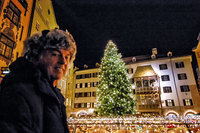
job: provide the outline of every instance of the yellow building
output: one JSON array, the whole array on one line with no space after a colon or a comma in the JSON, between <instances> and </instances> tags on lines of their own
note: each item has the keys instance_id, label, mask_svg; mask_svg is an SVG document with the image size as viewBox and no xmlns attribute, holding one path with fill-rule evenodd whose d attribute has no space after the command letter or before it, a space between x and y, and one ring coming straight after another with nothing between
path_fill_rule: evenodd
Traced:
<instances>
[{"instance_id":1,"label":"yellow building","mask_svg":"<svg viewBox=\"0 0 200 133\"><path fill-rule=\"evenodd\" d=\"M61 92L65 98L65 103L67 116L69 117L71 112L72 112L73 108L74 98L75 88L74 90L75 86L75 72L77 69L78 68L74 68L74 64L73 63L69 66L69 70L68 70L66 75L65 76L65 77L60 80L59 81L57 86L60 90L61 88Z\"/></svg>"},{"instance_id":2,"label":"yellow building","mask_svg":"<svg viewBox=\"0 0 200 133\"><path fill-rule=\"evenodd\" d=\"M34 3L32 17L32 23L30 23L29 35L31 35L37 32L48 29L48 30L58 28L59 26L57 24L54 11L53 6L51 0L35 0Z\"/></svg>"},{"instance_id":3,"label":"yellow building","mask_svg":"<svg viewBox=\"0 0 200 133\"><path fill-rule=\"evenodd\" d=\"M200 67L200 33L197 39L198 40L198 44L197 45L194 49L193 47L193 52L195 52L195 54L197 61L198 67L197 71L198 77L198 83L200 86L200 71L199 73Z\"/></svg>"},{"instance_id":4,"label":"yellow building","mask_svg":"<svg viewBox=\"0 0 200 133\"><path fill-rule=\"evenodd\" d=\"M74 94L74 100L72 104L73 110L71 110L70 114L73 115L79 116L82 115L92 115L96 107L96 93L99 80L99 79L98 75L100 74L100 70L97 66L97 68L87 69L81 70L77 70L75 73L75 82L74 91L75 89L73 96Z\"/></svg>"},{"instance_id":5,"label":"yellow building","mask_svg":"<svg viewBox=\"0 0 200 133\"><path fill-rule=\"evenodd\" d=\"M23 43L24 39L26 39L28 32L31 15L33 0L1 0L0 3L0 70L1 68L0 76L0 80L1 82L2 78L7 71L5 70L8 70L8 65L21 55L23 50Z\"/></svg>"}]
</instances>

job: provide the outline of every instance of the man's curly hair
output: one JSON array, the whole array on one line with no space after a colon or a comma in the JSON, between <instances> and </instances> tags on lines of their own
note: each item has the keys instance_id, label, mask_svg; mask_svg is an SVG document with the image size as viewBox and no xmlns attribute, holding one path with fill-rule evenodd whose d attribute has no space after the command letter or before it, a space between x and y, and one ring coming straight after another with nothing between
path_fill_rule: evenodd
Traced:
<instances>
[{"instance_id":1,"label":"man's curly hair","mask_svg":"<svg viewBox=\"0 0 200 133\"><path fill-rule=\"evenodd\" d=\"M42 51L48 49L65 49L70 51L70 61L72 61L75 59L76 51L76 44L71 34L66 30L66 32L62 30L56 29L52 29L54 30L44 30L40 33L37 33L30 37L25 40L24 43L25 58L29 60L30 61L37 60Z\"/></svg>"}]
</instances>

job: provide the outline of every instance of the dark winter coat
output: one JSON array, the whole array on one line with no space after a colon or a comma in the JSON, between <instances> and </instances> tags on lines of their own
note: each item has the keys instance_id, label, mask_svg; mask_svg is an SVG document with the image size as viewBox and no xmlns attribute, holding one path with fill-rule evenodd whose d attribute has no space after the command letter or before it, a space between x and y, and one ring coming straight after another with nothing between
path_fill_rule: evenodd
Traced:
<instances>
[{"instance_id":1,"label":"dark winter coat","mask_svg":"<svg viewBox=\"0 0 200 133\"><path fill-rule=\"evenodd\" d=\"M11 64L10 68L11 72L4 78L1 85L0 96L0 133L68 133L68 130L66 120L66 115L64 103L64 99L62 95L58 89L53 87L44 76L41 71L34 66L34 65L23 58L19 58L15 62Z\"/></svg>"}]
</instances>

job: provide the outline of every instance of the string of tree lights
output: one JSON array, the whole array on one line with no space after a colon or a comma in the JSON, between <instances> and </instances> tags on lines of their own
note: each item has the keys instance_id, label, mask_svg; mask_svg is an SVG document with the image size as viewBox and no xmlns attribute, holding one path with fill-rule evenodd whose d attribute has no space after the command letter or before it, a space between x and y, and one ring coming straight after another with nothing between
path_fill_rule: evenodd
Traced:
<instances>
[{"instance_id":1,"label":"string of tree lights","mask_svg":"<svg viewBox=\"0 0 200 133\"><path fill-rule=\"evenodd\" d=\"M128 78L127 70L124 63L121 58L121 54L118 54L118 50L115 44L111 41L109 41L106 47L105 51L104 56L102 59L100 69L100 79L97 94L98 95L97 99L97 113L102 116L107 115L116 115L133 114L134 112L135 102L133 98L133 95L130 82Z\"/></svg>"}]
</instances>

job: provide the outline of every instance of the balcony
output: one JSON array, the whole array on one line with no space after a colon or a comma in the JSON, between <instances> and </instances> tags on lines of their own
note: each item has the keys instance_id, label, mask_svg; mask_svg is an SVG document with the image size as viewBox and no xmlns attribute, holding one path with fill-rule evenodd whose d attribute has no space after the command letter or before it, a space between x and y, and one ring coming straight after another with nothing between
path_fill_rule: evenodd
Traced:
<instances>
[{"instance_id":1,"label":"balcony","mask_svg":"<svg viewBox=\"0 0 200 133\"><path fill-rule=\"evenodd\" d=\"M149 105L145 104L147 105L137 105L137 109L159 109L160 108L159 104L147 104Z\"/></svg>"},{"instance_id":2,"label":"balcony","mask_svg":"<svg viewBox=\"0 0 200 133\"><path fill-rule=\"evenodd\" d=\"M147 87L143 87L145 88L136 88L135 90L135 94L147 94L158 93L159 91L159 89L157 88Z\"/></svg>"}]
</instances>

